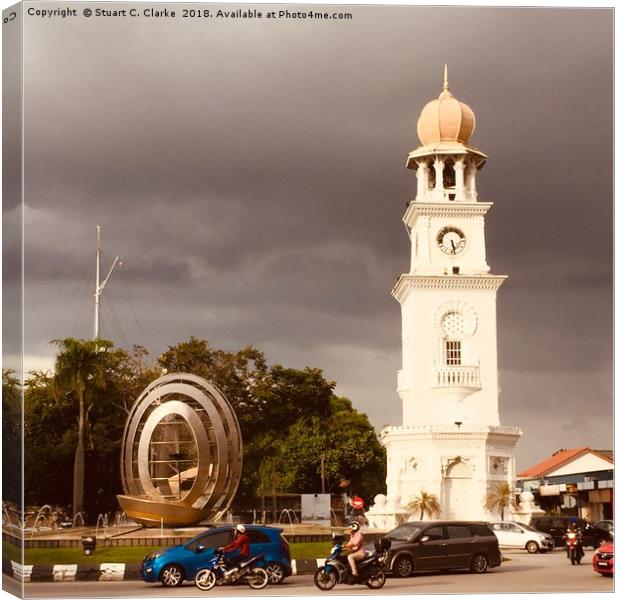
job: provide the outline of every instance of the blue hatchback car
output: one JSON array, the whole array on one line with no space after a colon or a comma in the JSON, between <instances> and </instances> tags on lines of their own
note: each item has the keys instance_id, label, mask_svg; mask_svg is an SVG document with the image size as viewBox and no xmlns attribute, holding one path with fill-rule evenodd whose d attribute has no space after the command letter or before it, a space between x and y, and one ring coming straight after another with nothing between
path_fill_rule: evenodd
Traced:
<instances>
[{"instance_id":1,"label":"blue hatchback car","mask_svg":"<svg viewBox=\"0 0 620 600\"><path fill-rule=\"evenodd\" d=\"M204 567L213 555L216 548L228 545L233 540L234 526L224 526L209 529L184 544L156 551L146 556L142 563L140 572L144 582L160 582L167 587L181 586L184 580L193 580L197 572ZM289 544L282 535L282 529L268 526L246 525L246 533L250 540L250 555L264 554L264 560L258 564L268 571L271 583L280 583L291 574L291 565Z\"/></svg>"}]
</instances>

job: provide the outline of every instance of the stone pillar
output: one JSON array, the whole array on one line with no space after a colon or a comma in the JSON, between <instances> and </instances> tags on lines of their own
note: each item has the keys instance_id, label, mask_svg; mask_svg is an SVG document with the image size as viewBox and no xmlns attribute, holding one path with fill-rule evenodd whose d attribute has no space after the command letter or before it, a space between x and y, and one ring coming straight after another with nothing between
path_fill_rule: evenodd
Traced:
<instances>
[{"instance_id":1,"label":"stone pillar","mask_svg":"<svg viewBox=\"0 0 620 600\"><path fill-rule=\"evenodd\" d=\"M417 182L417 186L416 201L423 201L426 195L427 195L429 182L428 181L428 166L426 161L422 160L418 163L418 167L416 173Z\"/></svg>"},{"instance_id":2,"label":"stone pillar","mask_svg":"<svg viewBox=\"0 0 620 600\"><path fill-rule=\"evenodd\" d=\"M471 201L474 202L477 200L476 184L475 179L476 170L476 166L474 161L470 161L467 165L466 172L466 184L467 192Z\"/></svg>"},{"instance_id":3,"label":"stone pillar","mask_svg":"<svg viewBox=\"0 0 620 600\"><path fill-rule=\"evenodd\" d=\"M435 176L435 191L434 195L436 200L442 202L444 199L444 191L443 178L444 162L442 158L436 157L434 162Z\"/></svg>"},{"instance_id":4,"label":"stone pillar","mask_svg":"<svg viewBox=\"0 0 620 600\"><path fill-rule=\"evenodd\" d=\"M428 194L429 186L429 169L427 161L421 161L418 170L421 171L421 178L423 189L422 199L423 201Z\"/></svg>"},{"instance_id":5,"label":"stone pillar","mask_svg":"<svg viewBox=\"0 0 620 600\"><path fill-rule=\"evenodd\" d=\"M465 190L464 172L465 168L465 164L463 159L461 159L456 161L454 165L455 173L455 200L458 202L462 202L466 201Z\"/></svg>"}]
</instances>

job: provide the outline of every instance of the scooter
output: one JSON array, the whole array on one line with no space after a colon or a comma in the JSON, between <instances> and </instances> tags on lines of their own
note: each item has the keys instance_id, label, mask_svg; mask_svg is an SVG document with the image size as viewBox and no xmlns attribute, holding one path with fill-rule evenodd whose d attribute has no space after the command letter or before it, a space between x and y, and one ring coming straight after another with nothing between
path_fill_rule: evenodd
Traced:
<instances>
[{"instance_id":1,"label":"scooter","mask_svg":"<svg viewBox=\"0 0 620 600\"><path fill-rule=\"evenodd\" d=\"M200 590L208 591L217 585L225 585L234 583L238 581L242 581L246 583L253 589L262 589L269 583L269 574L263 569L256 566L256 563L261 561L265 556L261 554L253 557L235 567L230 568L225 559L222 549L217 549L213 557L209 562L207 567L200 570L196 573L195 580L195 584Z\"/></svg>"},{"instance_id":2,"label":"scooter","mask_svg":"<svg viewBox=\"0 0 620 600\"><path fill-rule=\"evenodd\" d=\"M568 558L569 558L572 565L579 564L584 556L584 552L582 546L578 533L573 531L570 531L565 534Z\"/></svg>"},{"instance_id":3,"label":"scooter","mask_svg":"<svg viewBox=\"0 0 620 600\"><path fill-rule=\"evenodd\" d=\"M317 569L314 576L314 582L317 588L323 591L330 591L337 583L352 584L362 584L371 589L381 589L385 583L386 576L383 564L391 543L386 537L375 541L375 551L357 563L358 578L354 581L346 556L341 556L346 536L334 533L332 535L333 544L330 555L326 560L325 565Z\"/></svg>"}]
</instances>

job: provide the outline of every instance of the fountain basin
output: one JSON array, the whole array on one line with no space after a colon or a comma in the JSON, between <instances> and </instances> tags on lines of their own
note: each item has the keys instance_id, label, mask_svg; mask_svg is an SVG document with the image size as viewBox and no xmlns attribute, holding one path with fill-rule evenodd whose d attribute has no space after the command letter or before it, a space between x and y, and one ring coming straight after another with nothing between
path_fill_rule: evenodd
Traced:
<instances>
[{"instance_id":1,"label":"fountain basin","mask_svg":"<svg viewBox=\"0 0 620 600\"><path fill-rule=\"evenodd\" d=\"M158 527L162 524L167 527L188 527L206 519L211 515L220 512L207 509L198 509L185 505L153 500L148 498L125 495L117 495L118 501L127 517L139 524L149 527Z\"/></svg>"}]
</instances>

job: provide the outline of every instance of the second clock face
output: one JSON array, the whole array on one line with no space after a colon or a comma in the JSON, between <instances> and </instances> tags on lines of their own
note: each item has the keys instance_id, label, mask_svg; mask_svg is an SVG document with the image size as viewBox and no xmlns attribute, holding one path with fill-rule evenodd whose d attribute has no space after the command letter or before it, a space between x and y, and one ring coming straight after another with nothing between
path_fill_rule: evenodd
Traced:
<instances>
[{"instance_id":1,"label":"second clock face","mask_svg":"<svg viewBox=\"0 0 620 600\"><path fill-rule=\"evenodd\" d=\"M464 251L466 244L466 238L464 234L460 229L448 225L440 230L437 236L437 242L440 248L445 254L456 255Z\"/></svg>"}]
</instances>

